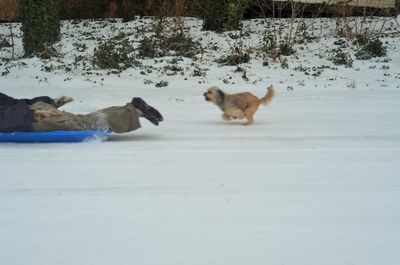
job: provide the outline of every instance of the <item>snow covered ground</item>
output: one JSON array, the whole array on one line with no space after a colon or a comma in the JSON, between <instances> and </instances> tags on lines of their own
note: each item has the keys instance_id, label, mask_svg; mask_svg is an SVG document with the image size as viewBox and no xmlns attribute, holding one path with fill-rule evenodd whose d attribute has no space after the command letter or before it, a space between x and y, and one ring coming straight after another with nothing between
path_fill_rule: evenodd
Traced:
<instances>
[{"instance_id":1,"label":"snow covered ground","mask_svg":"<svg viewBox=\"0 0 400 265\"><path fill-rule=\"evenodd\" d=\"M107 106L123 104L134 96L141 96L164 113L165 120L158 128L143 120L141 129L128 134L112 135L110 141L69 144L0 144L0 265L106 265L110 264L171 265L237 264L334 265L400 265L400 87L400 38L398 34L386 37L388 57L363 61L355 60L353 68L326 69L317 77L294 70L297 65L315 66L334 65L314 52L333 43L333 37L306 46L302 54L296 58L288 56L289 70L271 62L269 67L262 66L262 60L256 57L244 65L249 81L243 79L233 66L222 66L206 60L213 55L207 54L197 65L208 70L205 77L185 75L168 76L156 70L144 76L139 69L129 69L117 75L80 75L78 70L70 72L59 71L51 72L41 71L41 66L53 63L34 59L19 59L0 79L0 91L16 97L70 95L76 101L64 107L66 111L85 113ZM254 126L246 127L237 122L223 122L218 108L203 100L202 94L210 85L217 85L229 92L250 91L261 97L271 83L278 93L270 105L259 109ZM201 23L194 19L188 19L193 25L194 35L203 35L203 40L227 47L226 36L199 31ZM73 60L69 48L75 40L64 37L60 49L66 53L64 60ZM192 62L186 59L179 64L188 71L192 71ZM120 22L100 28L108 34L108 27L127 27ZM71 33L69 22L64 22L62 34ZM169 81L168 87L154 87L159 80ZM8 25L0 24L0 33L7 35ZM16 52L21 54L21 42L19 37ZM84 38L74 30L75 39ZM3 49L1 55L5 57L10 50ZM1 73L10 65L2 63Z\"/></svg>"}]
</instances>

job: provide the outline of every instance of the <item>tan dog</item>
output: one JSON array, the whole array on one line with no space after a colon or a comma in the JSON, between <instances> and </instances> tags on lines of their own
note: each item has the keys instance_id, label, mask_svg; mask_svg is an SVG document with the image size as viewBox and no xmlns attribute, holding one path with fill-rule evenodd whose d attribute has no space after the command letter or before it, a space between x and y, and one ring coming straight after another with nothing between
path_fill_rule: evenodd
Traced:
<instances>
[{"instance_id":1,"label":"tan dog","mask_svg":"<svg viewBox=\"0 0 400 265\"><path fill-rule=\"evenodd\" d=\"M275 93L272 84L268 89L267 93L264 97L260 99L251 93L249 92L230 94L224 92L216 86L211 87L203 94L206 101L211 101L220 108L223 112L223 119L228 121L232 119L241 119L246 118L247 120L243 125L247 126L254 123L254 115L258 108L260 104L267 105L272 99Z\"/></svg>"}]
</instances>

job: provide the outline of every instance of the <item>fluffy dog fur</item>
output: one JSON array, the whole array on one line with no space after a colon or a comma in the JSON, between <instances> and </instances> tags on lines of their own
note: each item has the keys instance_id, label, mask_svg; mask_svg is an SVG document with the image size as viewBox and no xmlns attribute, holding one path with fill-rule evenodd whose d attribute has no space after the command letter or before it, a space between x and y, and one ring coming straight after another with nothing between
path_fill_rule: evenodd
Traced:
<instances>
[{"instance_id":1,"label":"fluffy dog fur","mask_svg":"<svg viewBox=\"0 0 400 265\"><path fill-rule=\"evenodd\" d=\"M254 124L254 115L258 108L260 104L267 105L272 99L275 93L272 85L267 88L268 92L264 97L259 99L258 97L249 92L238 93L234 94L229 94L223 91L215 86L211 87L203 94L206 101L211 101L220 108L223 112L222 118L228 121L234 119L242 119L246 118L248 120L242 124L246 126Z\"/></svg>"}]
</instances>

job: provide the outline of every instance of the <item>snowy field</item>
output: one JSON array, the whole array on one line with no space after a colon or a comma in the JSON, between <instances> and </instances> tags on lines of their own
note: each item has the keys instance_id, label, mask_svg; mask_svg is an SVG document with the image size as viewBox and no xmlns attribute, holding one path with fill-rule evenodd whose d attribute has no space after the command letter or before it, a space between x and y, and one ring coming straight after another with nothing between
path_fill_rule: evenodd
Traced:
<instances>
[{"instance_id":1,"label":"snowy field","mask_svg":"<svg viewBox=\"0 0 400 265\"><path fill-rule=\"evenodd\" d=\"M144 119L140 130L121 135L113 134L109 141L65 144L0 144L0 265L119 265L126 264L149 265L265 265L399 265L400 261L400 37L397 20L386 18L387 34L382 40L387 47L387 56L364 61L354 60L353 67L336 66L320 54L338 40L330 30L335 26L335 20L321 19L315 29L325 34L320 41L307 44L293 56L288 56L289 70L270 60L268 66L263 66L264 61L253 54L251 62L241 65L246 71L247 79L235 71L236 66L222 66L210 59L226 52L229 47L226 35L200 31L201 20L186 19L194 37L202 37L203 45L216 44L220 49L207 52L197 61L185 59L177 63L184 69L183 74L168 75L162 70L166 61L143 60L144 64L153 65L153 70L144 75L141 68L130 68L118 74L109 74L104 70L95 70L99 74L83 75L83 69L43 71L43 66L56 65L56 60L21 59L1 64L0 91L15 97L52 96L69 95L76 99L63 110L78 113L87 113L107 106L123 104L135 96L142 97L163 112L165 121L157 128ZM261 98L270 84L275 86L276 96L268 107L260 107L253 126L246 127L237 122L222 122L220 110L204 100L202 94L209 86L218 85L227 92L251 91ZM63 37L59 45L63 63L72 62L75 53L72 43L85 40L85 29L105 38L124 30L130 31L144 20L127 23L89 22L74 24L63 22ZM246 45L257 44L257 29L263 26L258 21L246 21L246 27L254 29L246 41ZM328 65L317 77L294 69L300 65L310 67ZM19 24L13 24L17 57L22 54ZM191 76L195 66L205 70L205 76ZM9 24L0 24L0 36L9 34ZM95 41L88 39L86 55L92 54ZM2 48L0 57L10 57L10 48ZM168 87L155 87L158 81L168 81Z\"/></svg>"}]
</instances>

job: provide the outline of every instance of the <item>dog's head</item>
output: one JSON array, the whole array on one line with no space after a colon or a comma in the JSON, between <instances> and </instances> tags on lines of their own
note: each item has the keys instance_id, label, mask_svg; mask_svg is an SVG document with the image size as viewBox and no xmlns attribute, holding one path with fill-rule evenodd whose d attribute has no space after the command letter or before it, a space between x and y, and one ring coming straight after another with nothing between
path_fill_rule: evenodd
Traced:
<instances>
[{"instance_id":1,"label":"dog's head","mask_svg":"<svg viewBox=\"0 0 400 265\"><path fill-rule=\"evenodd\" d=\"M222 90L215 86L214 86L212 87L211 87L203 94L205 98L206 101L210 101L217 105L220 105L223 101L225 97L225 93Z\"/></svg>"}]
</instances>

